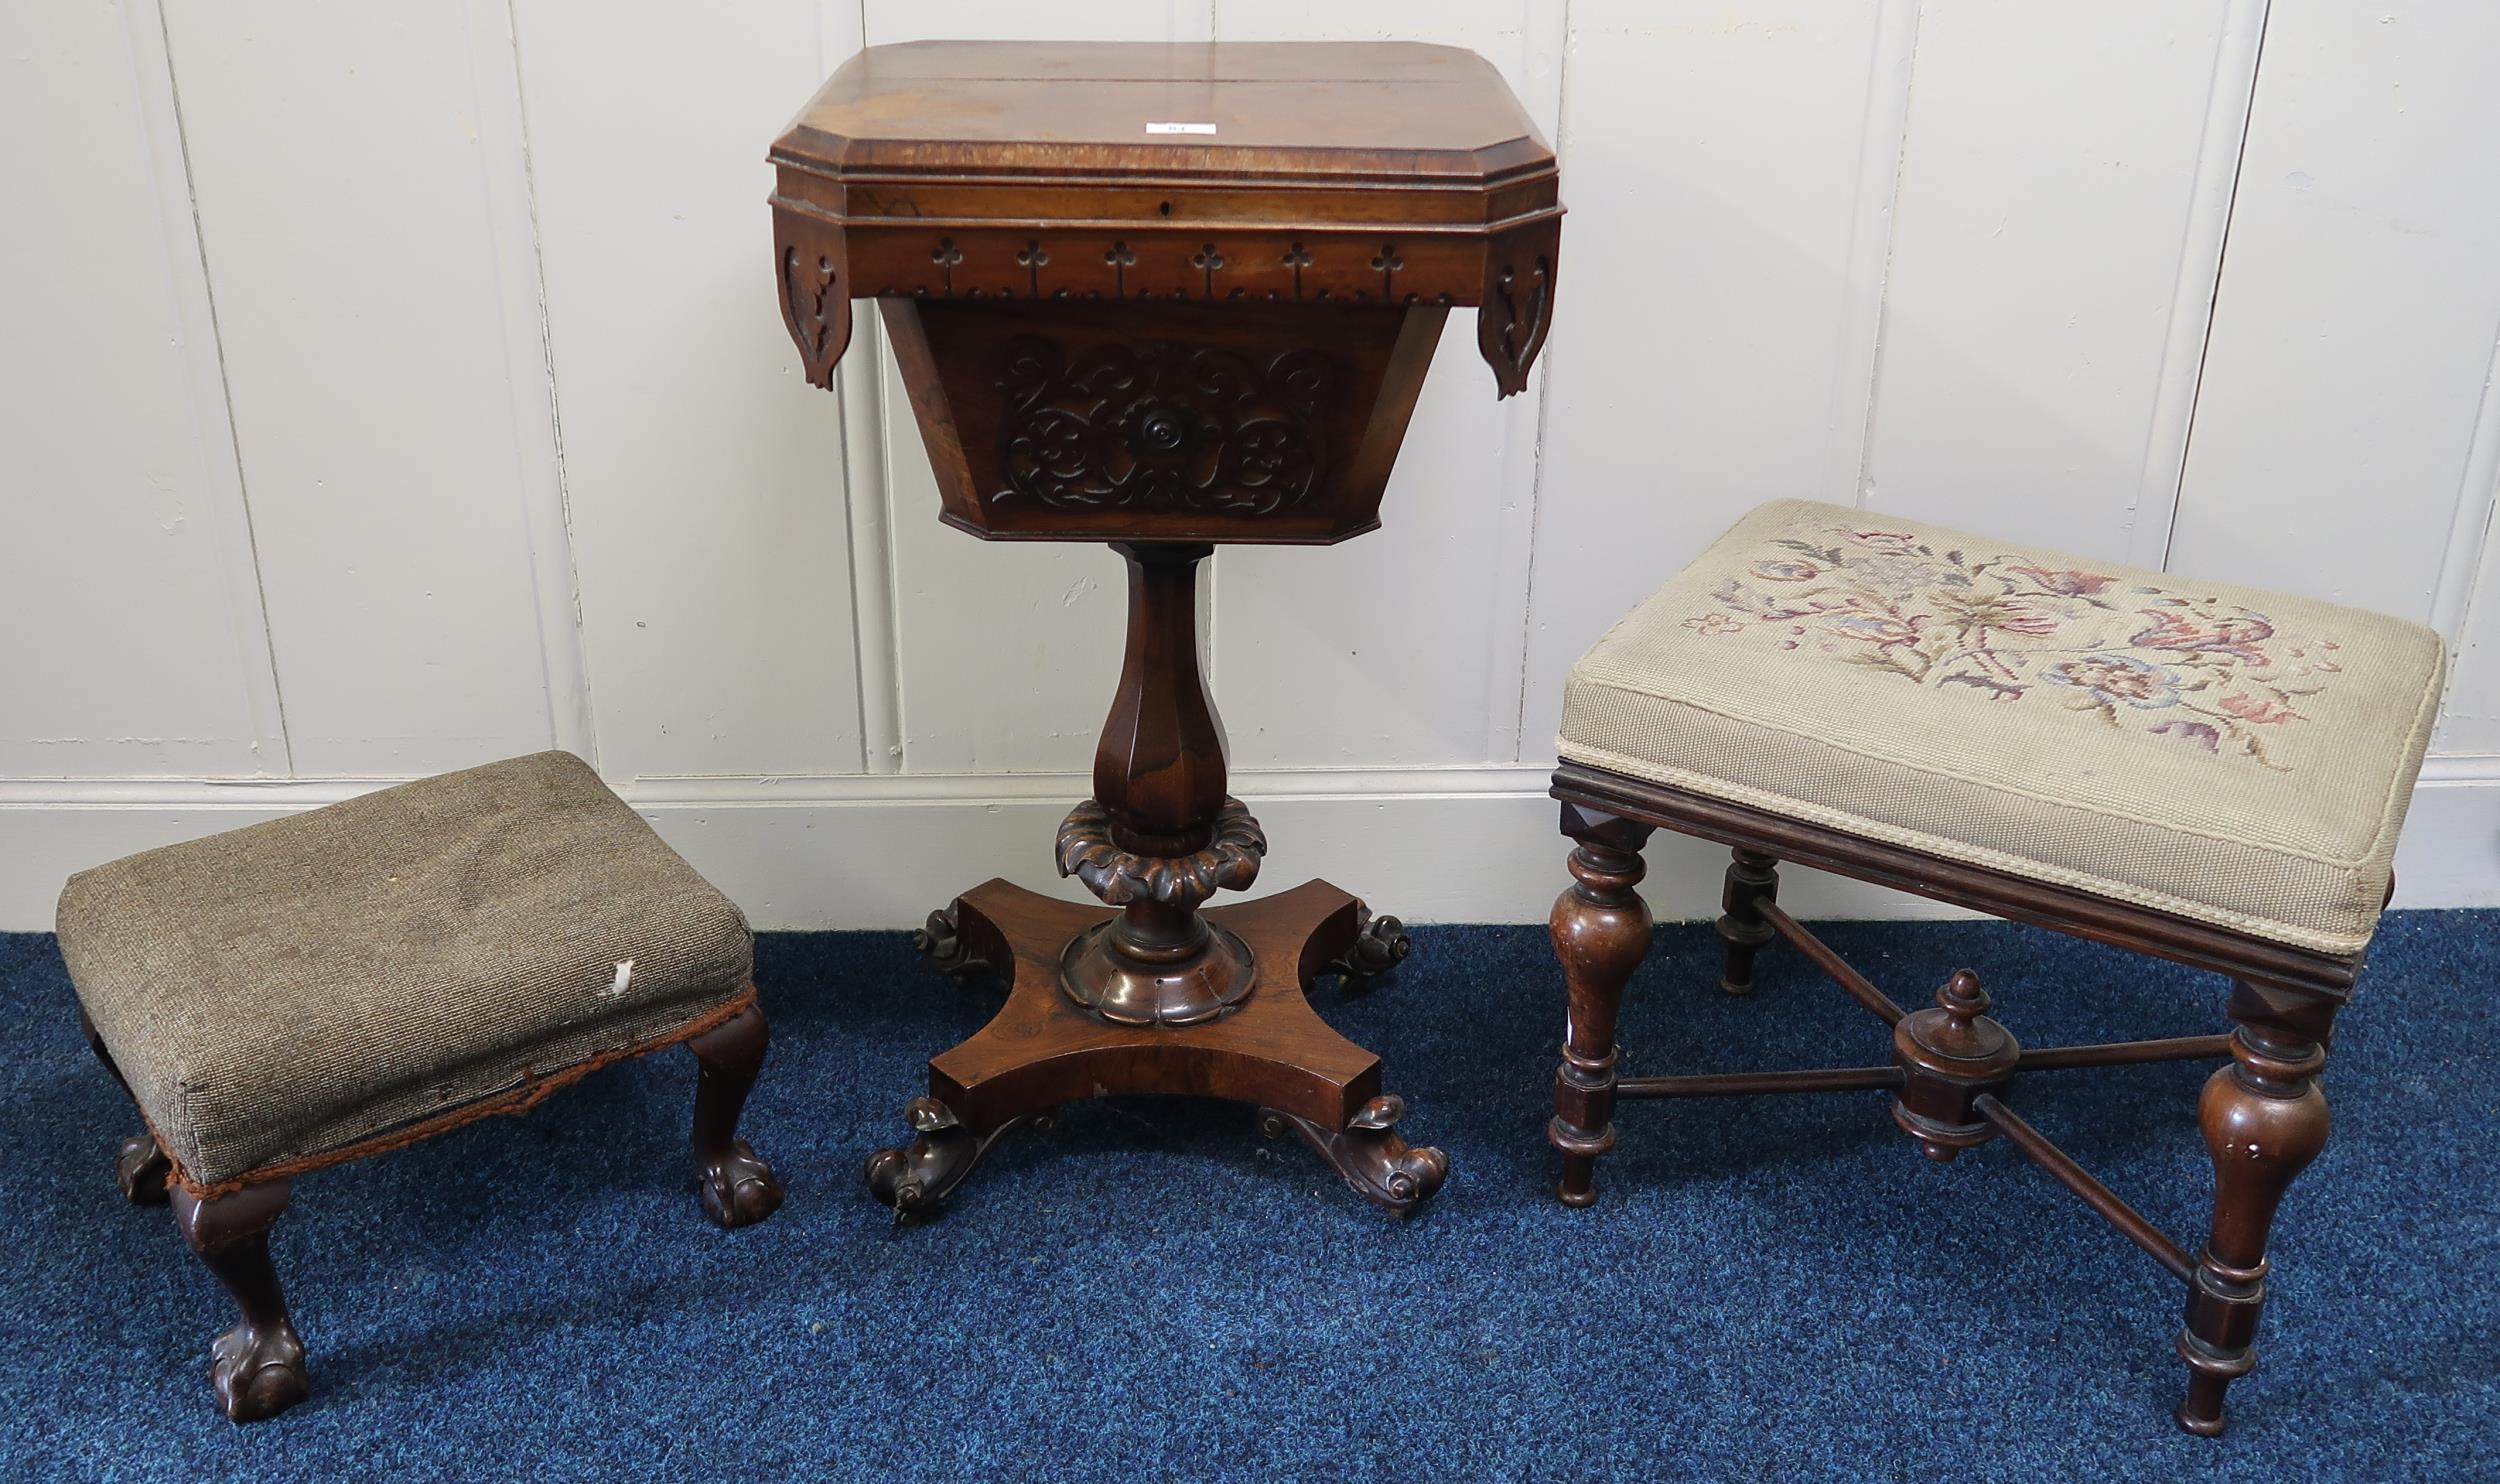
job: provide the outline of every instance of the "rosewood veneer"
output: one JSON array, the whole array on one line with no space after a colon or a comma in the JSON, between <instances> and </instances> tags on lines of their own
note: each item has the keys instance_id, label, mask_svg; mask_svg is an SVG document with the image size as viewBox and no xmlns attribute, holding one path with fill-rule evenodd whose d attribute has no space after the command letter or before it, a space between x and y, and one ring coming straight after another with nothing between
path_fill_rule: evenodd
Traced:
<instances>
[{"instance_id":1,"label":"rosewood veneer","mask_svg":"<svg viewBox=\"0 0 2500 1484\"><path fill-rule=\"evenodd\" d=\"M1198 654L1197 569L1219 543L1330 544L1373 530L1398 448L1449 311L1476 309L1478 346L1502 397L1522 389L1550 322L1562 215L1554 157L1492 67L1464 50L1406 44L923 44L869 48L843 66L775 145L774 262L784 315L810 381L825 387L851 340L853 298L877 301L938 480L941 520L983 540L1103 541L1125 562L1130 596L1125 662L1095 758L1094 795L1066 816L1053 855L1104 907L1073 907L994 880L933 914L922 942L943 967L992 971L1012 983L1006 1006L983 1032L931 1061L929 1093L906 1110L916 1137L869 1160L871 1190L904 1216L934 1210L1001 1134L1067 1101L1114 1093L1191 1093L1255 1104L1269 1133L1296 1132L1372 1201L1404 1213L1441 1185L1447 1161L1397 1134L1402 1103L1381 1091L1379 1059L1329 1030L1303 999L1314 975L1375 973L1406 953L1399 925L1323 882L1227 909L1200 910L1215 893L1253 885L1267 841L1246 807L1228 795L1225 738Z\"/></svg>"}]
</instances>

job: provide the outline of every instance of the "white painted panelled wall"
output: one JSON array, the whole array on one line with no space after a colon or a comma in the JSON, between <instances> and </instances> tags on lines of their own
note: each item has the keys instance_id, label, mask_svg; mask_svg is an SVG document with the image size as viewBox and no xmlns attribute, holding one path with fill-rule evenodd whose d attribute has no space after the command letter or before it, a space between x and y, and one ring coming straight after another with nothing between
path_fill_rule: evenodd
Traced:
<instances>
[{"instance_id":1,"label":"white painted panelled wall","mask_svg":"<svg viewBox=\"0 0 2500 1484\"><path fill-rule=\"evenodd\" d=\"M552 745L580 752L764 926L899 927L992 873L1054 890L1048 841L1085 779L1116 669L1124 599L1117 560L1098 546L985 545L943 526L919 441L869 317L832 397L805 387L773 300L764 148L824 76L861 44L928 37L1417 38L1472 47L1500 67L1561 153L1569 216L1556 329L1530 392L1497 406L1462 313L1425 392L1376 535L1327 550L1228 548L1211 565L1211 679L1231 728L1235 777L1275 842L1263 887L1323 874L1414 920L1540 920L1563 878L1545 777L1564 674L1580 649L1752 503L1799 494L2374 607L2435 624L2457 653L2453 688L2400 860L2402 903L2500 903L2500 378L2499 5L2415 0L1133 0L762 0L703 8L648 0L459 0L387 7L300 0L45 0L0 11L0 929L46 929L61 880L82 865L431 772ZM1649 892L1662 917L1713 911L1718 856L1661 838ZM1905 900L1827 880L1791 893L1807 913L1908 912Z\"/></svg>"}]
</instances>

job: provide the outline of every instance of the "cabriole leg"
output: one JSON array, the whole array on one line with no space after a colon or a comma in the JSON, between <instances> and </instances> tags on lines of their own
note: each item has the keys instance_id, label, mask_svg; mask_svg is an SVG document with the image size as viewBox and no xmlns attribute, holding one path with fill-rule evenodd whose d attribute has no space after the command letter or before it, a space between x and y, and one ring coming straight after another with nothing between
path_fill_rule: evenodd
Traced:
<instances>
[{"instance_id":1,"label":"cabriole leg","mask_svg":"<svg viewBox=\"0 0 2500 1484\"><path fill-rule=\"evenodd\" d=\"M2268 1236L2280 1202L2295 1177L2324 1147L2329 1128L2328 1104L2316 1078L2326 1059L2325 1045L2335 1008L2331 1001L2256 988L2244 982L2236 988L2230 1011L2238 1027L2231 1041L2232 1065L2216 1072L2206 1084L2199 1103L2200 1126L2217 1172L2211 1231L2190 1283L2185 1323L2175 1345L2191 1371L2187 1395L2175 1416L2182 1427L2195 1434L2213 1436L2224 1430L2224 1391L2255 1364L2254 1338L2265 1295Z\"/></svg>"},{"instance_id":2,"label":"cabriole leg","mask_svg":"<svg viewBox=\"0 0 2500 1484\"><path fill-rule=\"evenodd\" d=\"M706 1216L726 1230L762 1221L781 1206L784 1193L771 1167L736 1132L737 1123L768 1049L769 1031L759 1007L751 1004L733 1018L685 1043L700 1066L692 1135L699 1193Z\"/></svg>"},{"instance_id":3,"label":"cabriole leg","mask_svg":"<svg viewBox=\"0 0 2500 1484\"><path fill-rule=\"evenodd\" d=\"M1584 1208L1595 1200L1593 1176L1596 1159L1613 1148L1616 1064L1615 1030L1624 987L1651 945L1653 919L1636 888L1646 871L1639 852L1652 830L1649 826L1564 803L1562 829L1578 842L1568 861L1575 884L1558 897L1548 925L1566 980L1569 1015L1555 1091L1555 1111L1547 1136L1564 1157L1558 1196L1567 1205Z\"/></svg>"},{"instance_id":4,"label":"cabriole leg","mask_svg":"<svg viewBox=\"0 0 2500 1484\"><path fill-rule=\"evenodd\" d=\"M168 1194L173 1217L186 1242L237 1303L242 1319L213 1343L211 1378L226 1414L237 1423L271 1417L301 1401L310 1391L304 1348L294 1328L267 1249L266 1234L287 1205L292 1184L280 1178L204 1200L177 1186Z\"/></svg>"},{"instance_id":5,"label":"cabriole leg","mask_svg":"<svg viewBox=\"0 0 2500 1484\"><path fill-rule=\"evenodd\" d=\"M125 1200L133 1206L163 1205L167 1202L171 1166L152 1134L143 1133L127 1137L118 1148L115 1167L116 1182Z\"/></svg>"}]
</instances>

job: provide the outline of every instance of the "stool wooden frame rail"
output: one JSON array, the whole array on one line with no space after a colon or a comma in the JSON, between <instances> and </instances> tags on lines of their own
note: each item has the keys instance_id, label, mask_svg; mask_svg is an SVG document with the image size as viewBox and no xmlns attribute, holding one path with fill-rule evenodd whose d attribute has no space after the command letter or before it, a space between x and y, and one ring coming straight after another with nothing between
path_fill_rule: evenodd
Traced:
<instances>
[{"instance_id":1,"label":"stool wooden frame rail","mask_svg":"<svg viewBox=\"0 0 2500 1484\"><path fill-rule=\"evenodd\" d=\"M2266 1294L2268 1235L2287 1187L2323 1147L2330 1119L2319 1081L2336 1012L2349 996L2364 956L2320 954L2079 891L2017 877L1605 770L1565 762L1552 777L1575 883L1556 901L1550 931L1566 976L1570 1019L1547 1137L1564 1157L1558 1196L1571 1207L1593 1202L1595 1160L1613 1148L1616 1100L1861 1089L1890 1091L1894 1119L1928 1158L1943 1161L2000 1134L2185 1285L2185 1319L2175 1347L2191 1373L2176 1419L2185 1430L2210 1437L2223 1431L2225 1389L2254 1366L2254 1336ZM1776 904L1778 863L1800 864L2231 976L2230 1034L2027 1049L1989 1015L1990 1000L1972 971L1955 972L1929 1009L1904 1010ZM1894 1033L1891 1065L1732 1075L1618 1078L1614 1034L1624 988L1651 943L1651 915L1636 889L1646 869L1638 852L1658 827L1733 847L1717 931L1726 946L1721 989L1748 993L1757 951L1777 936L1788 941ZM2217 1174L2209 1236L2192 1256L2008 1106L2018 1072L2229 1056L2200 1095L2199 1122Z\"/></svg>"},{"instance_id":2,"label":"stool wooden frame rail","mask_svg":"<svg viewBox=\"0 0 2500 1484\"><path fill-rule=\"evenodd\" d=\"M768 1048L769 1030L750 988L744 996L665 1035L526 1081L509 1094L474 1102L324 1154L268 1167L216 1185L197 1187L169 1159L152 1131L124 1139L115 1158L115 1181L133 1206L168 1204L182 1238L237 1304L241 1320L212 1344L211 1380L224 1412L237 1423L269 1418L305 1399L310 1389L306 1355L269 1253L268 1234L290 1201L293 1175L387 1151L485 1116L527 1111L550 1093L605 1065L683 1044L700 1068L691 1133L695 1188L707 1217L725 1230L760 1222L781 1207L784 1192L773 1170L735 1130ZM82 1012L82 1028L93 1053L126 1095L131 1091L95 1028Z\"/></svg>"}]
</instances>

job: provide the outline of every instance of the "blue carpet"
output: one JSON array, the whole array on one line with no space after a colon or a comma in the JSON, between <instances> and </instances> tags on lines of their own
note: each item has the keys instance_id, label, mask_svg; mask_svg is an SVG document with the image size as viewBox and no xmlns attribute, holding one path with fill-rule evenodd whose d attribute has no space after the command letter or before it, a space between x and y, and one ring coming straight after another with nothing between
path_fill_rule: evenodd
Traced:
<instances>
[{"instance_id":1,"label":"blue carpet","mask_svg":"<svg viewBox=\"0 0 2500 1484\"><path fill-rule=\"evenodd\" d=\"M1384 1052L1413 1133L1448 1149L1454 1175L1425 1214L1401 1224L1357 1200L1296 1143L1262 1144L1245 1109L1132 1100L1073 1108L1055 1133L1011 1140L932 1226L896 1230L857 1181L863 1152L894 1137L924 1058L980 1024L996 990L955 991L921 969L901 934L765 935L759 968L777 1039L746 1124L792 1192L779 1216L731 1236L703 1223L681 1175L692 1063L677 1053L605 1072L524 1119L491 1120L398 1155L305 1178L273 1244L312 1355L313 1399L282 1419L238 1430L212 1410L206 1344L232 1312L159 1213L118 1203L108 1157L132 1120L78 1039L69 987L48 936L0 937L0 985L16 1035L0 1073L0 1138L12 1152L0 1305L21 1357L0 1385L0 1472L11 1478L1312 1478L2500 1478L2500 1088L2475 1051L2500 1039L2500 913L2391 916L2329 1071L2337 1133L2287 1205L2259 1370L2233 1390L2233 1431L2215 1443L2175 1432L2177 1287L2002 1142L1937 1168L1891 1128L1881 1093L1630 1107L1595 1209L1560 1209L1541 1133L1560 1018L1558 981L1540 928L1424 929L1409 964L1368 996L1316 995L1341 1029ZM1903 1000L1972 963L2032 1045L2220 1029L2221 981L2003 924L1832 924L1828 938ZM1769 951L1752 1001L1717 995L1706 929L1671 927L1636 982L1622 1035L1632 1072L1878 1062L1881 1030L1789 952ZM2201 1065L2040 1074L2019 1090L2025 1112L2174 1235L2199 1238L2210 1178L2191 1113Z\"/></svg>"}]
</instances>

